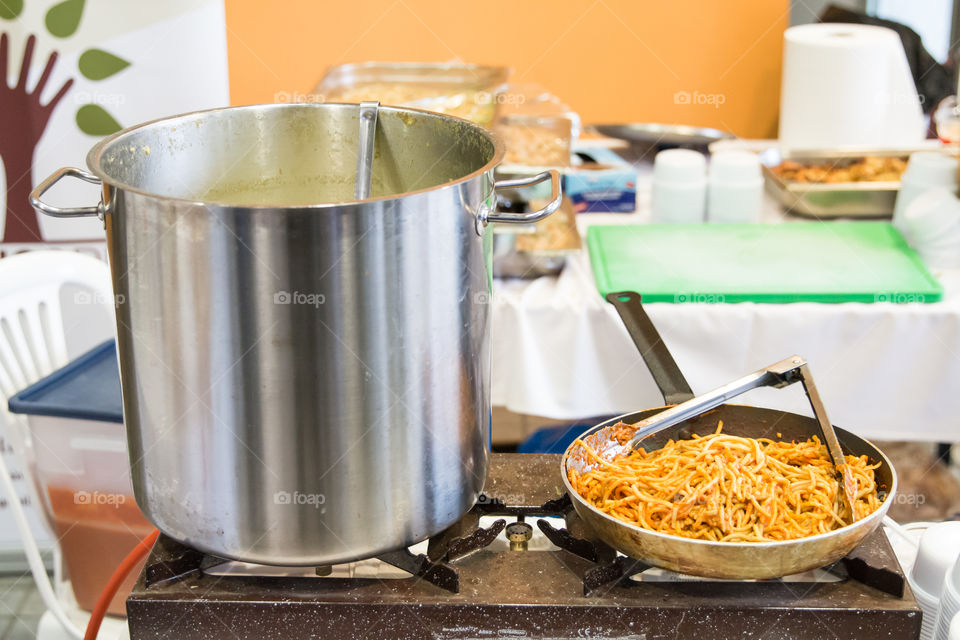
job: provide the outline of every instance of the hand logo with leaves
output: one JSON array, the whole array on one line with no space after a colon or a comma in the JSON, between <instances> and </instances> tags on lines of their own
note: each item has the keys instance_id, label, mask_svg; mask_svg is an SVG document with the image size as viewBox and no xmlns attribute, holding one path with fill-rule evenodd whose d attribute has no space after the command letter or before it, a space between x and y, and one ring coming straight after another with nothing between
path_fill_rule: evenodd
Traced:
<instances>
[{"instance_id":1,"label":"hand logo with leaves","mask_svg":"<svg viewBox=\"0 0 960 640\"><path fill-rule=\"evenodd\" d=\"M53 70L58 56L56 52L50 53L40 79L31 91L27 84L36 38L33 34L28 38L20 67L18 79L14 86L9 86L7 81L8 73L9 39L5 32L0 37L0 72L3 80L0 84L0 155L3 159L7 182L7 211L4 237L21 241L37 242L42 241L36 215L30 208L28 198L33 185L31 180L33 152L48 123L51 113L73 84L72 78L65 82L50 101L45 104L41 103L41 96ZM23 210L23 203L27 203L27 210Z\"/></svg>"},{"instance_id":2,"label":"hand logo with leaves","mask_svg":"<svg viewBox=\"0 0 960 640\"><path fill-rule=\"evenodd\" d=\"M42 96L56 65L58 54L55 50L48 57L40 78L32 89L27 86L38 37L29 35L20 64L17 83L11 86L8 82L11 61L9 35L4 32L0 37L0 110L0 152L6 177L6 209L3 242L43 242L37 217L29 203L29 194L33 186L32 167L34 153L54 110L75 83L73 78L66 80L49 101L43 104ZM45 27L52 36L63 38L73 35L79 26L85 0L65 0L52 6L45 15ZM107 78L129 66L128 62L101 49L91 48L83 52L78 61L79 72L88 80L97 81ZM77 109L76 124L85 133L96 136L107 135L121 129L117 121L98 104L84 104ZM22 13L23 0L0 0L0 20L14 20Z\"/></svg>"}]
</instances>

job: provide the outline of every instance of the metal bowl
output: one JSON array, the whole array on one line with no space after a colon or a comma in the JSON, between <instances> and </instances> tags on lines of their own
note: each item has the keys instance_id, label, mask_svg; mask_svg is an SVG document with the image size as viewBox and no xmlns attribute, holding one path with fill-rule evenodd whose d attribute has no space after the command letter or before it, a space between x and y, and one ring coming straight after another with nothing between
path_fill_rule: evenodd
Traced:
<instances>
[{"instance_id":1,"label":"metal bowl","mask_svg":"<svg viewBox=\"0 0 960 640\"><path fill-rule=\"evenodd\" d=\"M655 146L659 148L669 148L678 147L695 149L706 152L709 144L719 140L736 138L732 133L712 128L683 125L651 123L628 123L626 124L610 124L594 125L595 129L603 135L624 140L639 146Z\"/></svg>"}]
</instances>

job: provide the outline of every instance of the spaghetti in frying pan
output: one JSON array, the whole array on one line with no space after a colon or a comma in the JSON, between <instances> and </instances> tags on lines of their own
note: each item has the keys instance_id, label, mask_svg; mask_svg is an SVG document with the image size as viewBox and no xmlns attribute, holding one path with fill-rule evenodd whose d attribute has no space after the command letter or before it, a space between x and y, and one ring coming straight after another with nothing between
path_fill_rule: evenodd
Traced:
<instances>
[{"instance_id":1,"label":"spaghetti in frying pan","mask_svg":"<svg viewBox=\"0 0 960 640\"><path fill-rule=\"evenodd\" d=\"M834 465L824 444L815 436L800 442L785 442L762 438L757 439L723 434L721 421L715 433L686 440L670 440L664 447L649 452L637 449L607 460L586 440L577 440L570 454L587 464L567 466L568 479L576 492L595 508L621 521L666 534L719 542L764 542L790 540L826 533L851 523L852 519L841 494ZM871 464L867 456L845 456L854 482L853 493L857 521L875 511L881 504L874 472L881 463ZM615 426L615 439L625 443L633 434L633 426L622 423Z\"/></svg>"}]
</instances>

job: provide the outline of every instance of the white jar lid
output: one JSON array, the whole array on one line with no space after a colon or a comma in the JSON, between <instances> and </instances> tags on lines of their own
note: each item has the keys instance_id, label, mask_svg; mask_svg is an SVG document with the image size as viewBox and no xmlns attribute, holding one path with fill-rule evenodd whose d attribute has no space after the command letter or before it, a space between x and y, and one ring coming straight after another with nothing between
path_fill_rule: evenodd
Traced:
<instances>
[{"instance_id":1,"label":"white jar lid","mask_svg":"<svg viewBox=\"0 0 960 640\"><path fill-rule=\"evenodd\" d=\"M957 183L957 177L958 163L957 158L935 151L922 151L911 154L904 177L908 180L920 182L924 184L934 184L949 187Z\"/></svg>"},{"instance_id":2,"label":"white jar lid","mask_svg":"<svg viewBox=\"0 0 960 640\"><path fill-rule=\"evenodd\" d=\"M685 183L696 182L705 180L706 168L706 159L704 155L696 151L685 149L669 149L660 152L655 156L653 177L655 182L672 183Z\"/></svg>"},{"instance_id":3,"label":"white jar lid","mask_svg":"<svg viewBox=\"0 0 960 640\"><path fill-rule=\"evenodd\" d=\"M711 181L731 183L752 183L761 178L761 172L759 159L756 154L743 150L725 150L712 154L709 169L709 174Z\"/></svg>"}]
</instances>

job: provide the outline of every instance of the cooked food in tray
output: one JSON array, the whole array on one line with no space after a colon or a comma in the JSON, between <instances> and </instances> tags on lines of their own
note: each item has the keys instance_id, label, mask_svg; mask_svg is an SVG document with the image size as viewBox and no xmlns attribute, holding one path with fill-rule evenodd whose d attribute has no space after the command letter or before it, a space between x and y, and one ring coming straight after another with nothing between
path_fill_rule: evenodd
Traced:
<instances>
[{"instance_id":1,"label":"cooked food in tray","mask_svg":"<svg viewBox=\"0 0 960 640\"><path fill-rule=\"evenodd\" d=\"M828 451L816 436L802 442L785 442L728 435L722 432L722 421L713 435L669 442L663 448L648 452L640 449L608 459L599 455L588 437L578 442L587 465L568 465L570 485L595 508L627 523L665 534L721 542L766 542L797 539L829 532L852 523ZM866 456L845 456L853 481L857 521L875 511L881 504L873 472L881 463L871 464ZM633 425L619 423L615 439L626 443L634 433Z\"/></svg>"},{"instance_id":2,"label":"cooked food in tray","mask_svg":"<svg viewBox=\"0 0 960 640\"><path fill-rule=\"evenodd\" d=\"M899 157L865 157L861 159L840 159L826 163L806 163L788 160L770 169L784 181L806 183L838 183L861 182L898 182L907 166L907 160Z\"/></svg>"}]
</instances>

